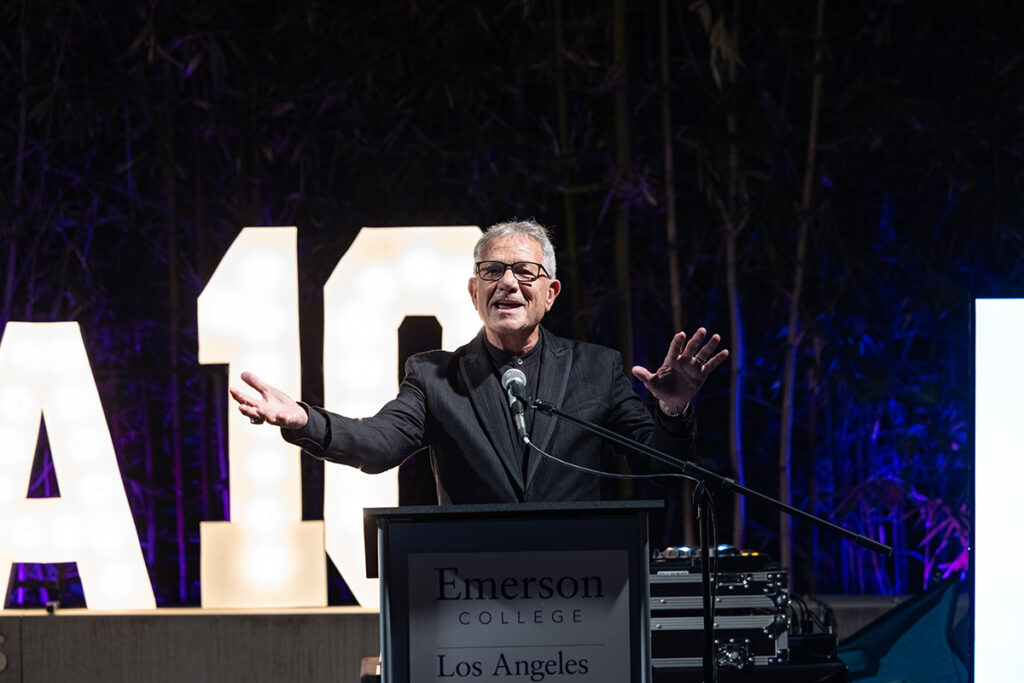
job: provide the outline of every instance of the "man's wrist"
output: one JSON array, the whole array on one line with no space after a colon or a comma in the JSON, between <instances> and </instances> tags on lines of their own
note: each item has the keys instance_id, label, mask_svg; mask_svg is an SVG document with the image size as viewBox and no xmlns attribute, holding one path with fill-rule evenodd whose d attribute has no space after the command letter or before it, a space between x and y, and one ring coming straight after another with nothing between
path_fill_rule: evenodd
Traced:
<instances>
[{"instance_id":1,"label":"man's wrist","mask_svg":"<svg viewBox=\"0 0 1024 683\"><path fill-rule=\"evenodd\" d=\"M301 410L301 412L296 412L291 424L288 428L294 431L301 429L307 425L309 421L309 406L297 401L298 406Z\"/></svg>"},{"instance_id":2,"label":"man's wrist","mask_svg":"<svg viewBox=\"0 0 1024 683\"><path fill-rule=\"evenodd\" d=\"M687 402L681 410L673 410L663 401L659 399L658 404L659 409L665 417L672 419L678 419L687 417L692 412L691 403Z\"/></svg>"}]
</instances>

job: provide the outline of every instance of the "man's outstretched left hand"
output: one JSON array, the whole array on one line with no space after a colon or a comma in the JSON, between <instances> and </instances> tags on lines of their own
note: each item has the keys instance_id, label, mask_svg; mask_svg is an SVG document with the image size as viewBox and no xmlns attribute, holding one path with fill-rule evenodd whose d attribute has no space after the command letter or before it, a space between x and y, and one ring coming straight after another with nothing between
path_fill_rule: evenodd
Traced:
<instances>
[{"instance_id":1,"label":"man's outstretched left hand","mask_svg":"<svg viewBox=\"0 0 1024 683\"><path fill-rule=\"evenodd\" d=\"M707 329L700 327L688 341L686 332L679 332L673 337L667 354L661 366L653 374L641 366L633 366L632 372L658 400L662 411L670 416L682 413L696 394L710 373L728 358L728 350L717 351L721 338L717 333L708 337Z\"/></svg>"}]
</instances>

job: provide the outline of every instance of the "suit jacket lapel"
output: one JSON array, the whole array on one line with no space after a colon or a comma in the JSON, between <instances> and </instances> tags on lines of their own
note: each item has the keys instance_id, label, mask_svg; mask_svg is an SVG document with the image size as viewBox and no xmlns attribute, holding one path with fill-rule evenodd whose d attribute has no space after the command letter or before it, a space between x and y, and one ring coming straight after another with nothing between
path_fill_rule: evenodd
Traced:
<instances>
[{"instance_id":1,"label":"suit jacket lapel","mask_svg":"<svg viewBox=\"0 0 1024 683\"><path fill-rule=\"evenodd\" d=\"M508 451L507 425L501 417L508 408L503 401L503 392L487 352L483 345L485 343L482 331L470 344L470 352L465 355L459 369L462 380L466 385L478 421L505 469L521 494L525 489L523 476L516 457Z\"/></svg>"},{"instance_id":2,"label":"suit jacket lapel","mask_svg":"<svg viewBox=\"0 0 1024 683\"><path fill-rule=\"evenodd\" d=\"M536 398L560 406L564 398L572 365L572 357L570 346L566 340L549 333L542 327L543 342L541 370ZM537 411L533 418L532 437L536 446L543 450L547 450L558 421L556 417ZM528 487L541 461L546 458L533 450L530 455L526 485Z\"/></svg>"}]
</instances>

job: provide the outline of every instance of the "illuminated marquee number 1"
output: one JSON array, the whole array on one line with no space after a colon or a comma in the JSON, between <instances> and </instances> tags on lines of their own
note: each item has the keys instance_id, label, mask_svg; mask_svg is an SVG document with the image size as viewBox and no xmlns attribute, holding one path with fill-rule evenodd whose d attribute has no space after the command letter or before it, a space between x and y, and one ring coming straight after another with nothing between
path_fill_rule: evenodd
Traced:
<instances>
[{"instance_id":1,"label":"illuminated marquee number 1","mask_svg":"<svg viewBox=\"0 0 1024 683\"><path fill-rule=\"evenodd\" d=\"M300 522L298 449L283 442L275 429L254 428L232 407L229 422L231 522L202 522L201 582L204 606L266 607L326 604L325 549L362 606L378 607L377 581L366 579L361 508L397 505L397 472L368 475L352 468L328 463L325 475L324 522ZM397 329L407 315L435 315L442 328L442 347L450 350L472 338L481 324L466 292L473 246L481 233L478 227L434 227L426 228L364 228L339 263L324 289L325 325L324 352L325 402L328 408L350 416L370 416L395 395L398 387L395 366L398 350ZM294 396L300 395L295 228L247 228L239 235L201 295L199 309L200 363L229 363L232 382L247 368Z\"/></svg>"},{"instance_id":2,"label":"illuminated marquee number 1","mask_svg":"<svg viewBox=\"0 0 1024 683\"><path fill-rule=\"evenodd\" d=\"M200 582L203 607L279 607L326 605L326 568L323 559L323 522L301 520L301 477L298 448L284 442L275 428L255 429L233 406L228 415L230 522L201 522ZM246 228L238 235L198 299L199 363L227 363L234 384L242 370L249 369L293 396L299 396L300 376L298 317L298 294L295 228Z\"/></svg>"}]
</instances>

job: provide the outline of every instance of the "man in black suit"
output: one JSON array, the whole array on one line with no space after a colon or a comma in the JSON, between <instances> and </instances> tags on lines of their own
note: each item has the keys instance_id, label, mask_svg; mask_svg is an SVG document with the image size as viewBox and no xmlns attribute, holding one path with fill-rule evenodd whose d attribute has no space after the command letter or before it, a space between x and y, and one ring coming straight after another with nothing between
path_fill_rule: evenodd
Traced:
<instances>
[{"instance_id":1,"label":"man in black suit","mask_svg":"<svg viewBox=\"0 0 1024 683\"><path fill-rule=\"evenodd\" d=\"M605 347L556 337L539 325L560 291L553 248L547 230L532 220L494 224L481 238L474 249L475 272L469 281L469 293L484 324L479 336L454 352L434 351L410 357L398 396L372 417L355 420L298 402L247 371L241 378L259 393L258 397L230 388L241 412L255 424L264 422L281 427L284 438L320 458L377 473L398 465L413 452L429 447L439 504L597 500L600 496L599 477L544 458L523 443L510 416L500 378L508 368L520 368L526 375L529 394L561 407L565 411L684 459L690 455L695 431L691 401L709 374L728 357L728 350L716 351L721 339L700 327L689 340L683 331L673 337L664 363L653 373L638 365L631 370L658 400L654 416L645 408L625 377L619 353ZM611 449L598 437L548 415L526 411L532 442L544 451L589 469L606 469ZM633 469L651 470L645 458L627 455Z\"/></svg>"}]
</instances>

